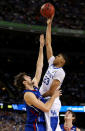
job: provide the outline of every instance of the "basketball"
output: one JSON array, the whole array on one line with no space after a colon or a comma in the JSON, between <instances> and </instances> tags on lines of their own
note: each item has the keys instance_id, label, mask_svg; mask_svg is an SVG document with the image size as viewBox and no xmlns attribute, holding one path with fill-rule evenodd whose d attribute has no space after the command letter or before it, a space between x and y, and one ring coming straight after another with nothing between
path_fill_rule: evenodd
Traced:
<instances>
[{"instance_id":1,"label":"basketball","mask_svg":"<svg viewBox=\"0 0 85 131\"><path fill-rule=\"evenodd\" d=\"M45 18L49 18L53 16L55 12L55 10L54 6L50 3L44 3L46 4L42 5L40 11L41 15L45 17Z\"/></svg>"}]
</instances>

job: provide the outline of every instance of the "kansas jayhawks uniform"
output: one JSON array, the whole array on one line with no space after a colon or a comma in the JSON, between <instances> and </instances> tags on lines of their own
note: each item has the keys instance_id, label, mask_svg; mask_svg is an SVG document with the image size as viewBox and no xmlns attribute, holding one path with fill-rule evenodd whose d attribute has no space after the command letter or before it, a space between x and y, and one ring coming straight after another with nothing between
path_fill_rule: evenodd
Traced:
<instances>
[{"instance_id":1,"label":"kansas jayhawks uniform","mask_svg":"<svg viewBox=\"0 0 85 131\"><path fill-rule=\"evenodd\" d=\"M61 124L61 131L66 131L64 127L64 124ZM74 126L68 131L76 131L76 126Z\"/></svg>"},{"instance_id":2,"label":"kansas jayhawks uniform","mask_svg":"<svg viewBox=\"0 0 85 131\"><path fill-rule=\"evenodd\" d=\"M46 131L45 123L44 114L44 113L37 108L33 106L28 106L25 102L27 114L27 119L25 127L25 131ZM26 92L31 92L36 95L36 97L45 103L45 101L43 97L41 95L38 89L39 88L34 87L34 90L24 90L24 94Z\"/></svg>"},{"instance_id":3,"label":"kansas jayhawks uniform","mask_svg":"<svg viewBox=\"0 0 85 131\"><path fill-rule=\"evenodd\" d=\"M42 84L40 88L40 92L42 95L49 90L54 79L55 80L59 80L60 82L60 87L63 81L65 76L65 72L64 72L63 68L58 68L53 65L53 61L55 60L55 57L53 56L49 59L48 64L49 62L49 66L44 76ZM47 131L60 131L59 120L59 112L61 107L61 103L59 99L59 98L60 97L56 98L54 102L52 108L51 106L51 110L47 113L45 113L46 121ZM47 99L51 98L49 97L45 98Z\"/></svg>"}]
</instances>

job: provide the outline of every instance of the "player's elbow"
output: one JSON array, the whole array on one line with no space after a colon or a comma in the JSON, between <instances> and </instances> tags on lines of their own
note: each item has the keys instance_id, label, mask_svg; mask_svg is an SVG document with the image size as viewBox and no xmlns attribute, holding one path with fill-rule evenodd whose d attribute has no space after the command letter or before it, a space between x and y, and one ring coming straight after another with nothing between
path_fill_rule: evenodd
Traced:
<instances>
[{"instance_id":1,"label":"player's elbow","mask_svg":"<svg viewBox=\"0 0 85 131\"><path fill-rule=\"evenodd\" d=\"M46 103L44 106L44 108L42 108L42 111L45 112L49 112L50 110L50 106Z\"/></svg>"}]
</instances>

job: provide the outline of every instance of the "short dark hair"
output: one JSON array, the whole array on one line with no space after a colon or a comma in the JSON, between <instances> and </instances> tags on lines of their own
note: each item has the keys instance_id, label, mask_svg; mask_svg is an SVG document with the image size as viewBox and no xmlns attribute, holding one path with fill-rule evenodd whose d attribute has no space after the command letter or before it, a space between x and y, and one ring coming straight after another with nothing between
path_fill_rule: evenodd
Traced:
<instances>
[{"instance_id":1,"label":"short dark hair","mask_svg":"<svg viewBox=\"0 0 85 131\"><path fill-rule=\"evenodd\" d=\"M72 110L68 110L65 112L69 112L68 111L73 115L71 116L75 118L74 119L72 122L73 124L76 120L76 115L75 114Z\"/></svg>"},{"instance_id":2,"label":"short dark hair","mask_svg":"<svg viewBox=\"0 0 85 131\"><path fill-rule=\"evenodd\" d=\"M14 80L14 84L20 91L25 89L25 87L23 83L24 79L24 76L27 75L25 72L21 72L23 73L19 73L19 74L15 76Z\"/></svg>"}]
</instances>

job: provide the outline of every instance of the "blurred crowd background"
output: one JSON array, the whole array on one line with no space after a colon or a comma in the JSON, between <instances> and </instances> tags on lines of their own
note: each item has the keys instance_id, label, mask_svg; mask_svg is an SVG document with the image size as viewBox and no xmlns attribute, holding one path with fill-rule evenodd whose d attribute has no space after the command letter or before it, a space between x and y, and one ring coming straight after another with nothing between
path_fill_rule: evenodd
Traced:
<instances>
[{"instance_id":1,"label":"blurred crowd background","mask_svg":"<svg viewBox=\"0 0 85 131\"><path fill-rule=\"evenodd\" d=\"M25 113L13 112L9 111L11 112L5 111L0 111L0 130L3 131L24 131L25 122L26 116L26 114Z\"/></svg>"},{"instance_id":2,"label":"blurred crowd background","mask_svg":"<svg viewBox=\"0 0 85 131\"><path fill-rule=\"evenodd\" d=\"M10 28L4 28L0 25L0 103L11 104L16 104L16 103L20 104L24 103L23 98L23 93L18 89L14 86L14 78L18 73L23 72L27 72L32 78L34 75L36 66L36 62L38 54L39 46L39 37L41 33L45 33L45 31L37 32L34 29L26 31L18 30L13 30L11 23L17 24L15 23L22 24L30 25L41 26L46 27L46 19L40 15L40 8L43 4L47 2L51 2L54 5L55 9L55 14L52 26L54 29L59 28L63 29L68 29L72 31L74 28L77 31L85 30L85 1L83 0L62 0L64 1L56 0L40 0L42 1L36 0L4 0L0 0L0 23L3 21L8 22L9 22ZM54 53L54 55L56 55L60 52L62 52L66 53L69 58L69 62L64 68L66 72L66 76L64 81L61 87L63 94L61 97L62 105L85 106L85 46L84 48L85 42L85 36L81 37L81 36L75 34L75 36L71 35L65 35L64 32L60 35L52 32L52 45ZM0 108L0 125L1 131L24 131L25 120L26 118L26 113L24 112L19 111L17 112L12 110L8 110L4 108L4 110ZM41 81L43 80L43 77L48 65L46 55L46 48L44 48L44 64L42 77L39 86L41 85ZM81 125L82 118L77 113L78 119L78 123L77 123L81 128L85 128L83 121ZM81 115L84 116L85 112Z\"/></svg>"},{"instance_id":3,"label":"blurred crowd background","mask_svg":"<svg viewBox=\"0 0 85 131\"><path fill-rule=\"evenodd\" d=\"M0 3L0 20L3 20L11 22L15 22L27 24L32 24L37 25L35 24L41 25L45 25L43 16L42 18L40 14L40 7L46 2L50 2L54 5L56 10L55 13L55 18L53 24L53 26L58 27L64 28L77 29L85 29L85 1L83 0L62 0L64 1L56 0L40 0L42 1L34 0L16 0L11 0L5 1L7 0L1 0Z\"/></svg>"}]
</instances>

